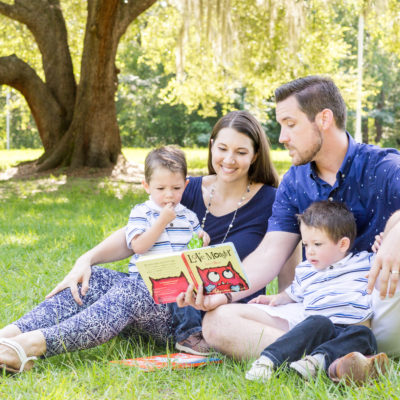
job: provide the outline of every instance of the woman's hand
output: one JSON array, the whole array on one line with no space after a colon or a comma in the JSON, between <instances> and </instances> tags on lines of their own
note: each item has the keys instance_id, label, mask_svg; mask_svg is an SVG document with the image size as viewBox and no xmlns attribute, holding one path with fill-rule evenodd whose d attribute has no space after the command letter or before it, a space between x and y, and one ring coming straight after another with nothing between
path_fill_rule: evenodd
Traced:
<instances>
[{"instance_id":1,"label":"woman's hand","mask_svg":"<svg viewBox=\"0 0 400 400\"><path fill-rule=\"evenodd\" d=\"M80 305L82 305L82 301L79 295L78 288L78 283L82 283L81 292L82 296L86 295L89 288L89 281L91 274L91 266L94 265L117 261L124 259L133 254L132 250L127 247L125 239L125 228L121 228L113 233L96 246L78 258L74 266L71 270L65 277L45 298L49 298L53 296L57 293L69 287L75 301Z\"/></svg>"},{"instance_id":2,"label":"woman's hand","mask_svg":"<svg viewBox=\"0 0 400 400\"><path fill-rule=\"evenodd\" d=\"M74 266L68 274L64 278L61 282L57 284L53 290L46 296L46 300L59 292L67 288L70 288L73 297L77 304L82 305L83 303L78 290L78 283L82 283L81 290L81 295L85 296L89 288L89 281L91 274L91 266L89 261L85 257L80 257L76 262Z\"/></svg>"},{"instance_id":3,"label":"woman's hand","mask_svg":"<svg viewBox=\"0 0 400 400\"><path fill-rule=\"evenodd\" d=\"M184 294L183 292L176 298L176 302L179 307L191 306L199 310L206 311L210 311L214 309L223 304L227 304L227 297L223 294L217 294L204 296L203 291L203 284L199 285L197 293L194 292L194 287L191 283Z\"/></svg>"}]
</instances>

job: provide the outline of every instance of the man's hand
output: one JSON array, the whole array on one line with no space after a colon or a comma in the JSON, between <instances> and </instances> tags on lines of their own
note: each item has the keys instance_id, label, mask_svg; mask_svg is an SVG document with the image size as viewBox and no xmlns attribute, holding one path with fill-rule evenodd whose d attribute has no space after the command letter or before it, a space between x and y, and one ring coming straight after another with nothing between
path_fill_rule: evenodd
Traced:
<instances>
[{"instance_id":1,"label":"man's hand","mask_svg":"<svg viewBox=\"0 0 400 400\"><path fill-rule=\"evenodd\" d=\"M203 291L203 284L199 285L197 294L194 291L194 287L192 283L187 289L186 293L182 293L176 298L176 302L179 307L191 306L199 310L206 311L210 311L214 309L223 304L227 304L227 297L223 294L217 294L204 296Z\"/></svg>"},{"instance_id":2,"label":"man's hand","mask_svg":"<svg viewBox=\"0 0 400 400\"><path fill-rule=\"evenodd\" d=\"M381 233L375 236L375 241L373 245L372 246L372 251L375 253L377 253L382 243L383 237L383 232L381 232Z\"/></svg>"},{"instance_id":3,"label":"man's hand","mask_svg":"<svg viewBox=\"0 0 400 400\"><path fill-rule=\"evenodd\" d=\"M368 293L372 293L374 286L379 290L381 299L384 299L386 296L393 297L396 290L399 279L400 263L400 223L396 222L390 229L385 229L385 232L379 248L376 255L374 262L368 275L368 285L367 289ZM388 226L390 221L389 219Z\"/></svg>"}]
</instances>

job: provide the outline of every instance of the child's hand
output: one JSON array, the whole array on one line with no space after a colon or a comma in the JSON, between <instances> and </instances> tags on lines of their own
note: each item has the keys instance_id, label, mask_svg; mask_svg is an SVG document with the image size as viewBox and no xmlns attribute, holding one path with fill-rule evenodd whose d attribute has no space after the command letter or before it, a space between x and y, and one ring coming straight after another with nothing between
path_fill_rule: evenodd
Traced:
<instances>
[{"instance_id":1,"label":"child's hand","mask_svg":"<svg viewBox=\"0 0 400 400\"><path fill-rule=\"evenodd\" d=\"M206 233L208 232L202 231L199 233L199 237L203 240L203 247L204 247L208 246L210 242L210 238L208 234Z\"/></svg>"},{"instance_id":2,"label":"child's hand","mask_svg":"<svg viewBox=\"0 0 400 400\"><path fill-rule=\"evenodd\" d=\"M167 203L169 204L165 205L163 209L162 209L159 217L163 222L166 225L175 219L176 217L175 209L174 208L173 203Z\"/></svg>"},{"instance_id":3,"label":"child's hand","mask_svg":"<svg viewBox=\"0 0 400 400\"><path fill-rule=\"evenodd\" d=\"M287 304L293 302L293 300L285 293L287 292L281 292L281 293L274 295L260 295L257 297L249 301L248 303L263 304L274 306Z\"/></svg>"},{"instance_id":4,"label":"child's hand","mask_svg":"<svg viewBox=\"0 0 400 400\"><path fill-rule=\"evenodd\" d=\"M276 301L276 297L279 295L259 295L259 296L249 301L249 303L262 304L270 305L273 306L277 305Z\"/></svg>"},{"instance_id":5,"label":"child's hand","mask_svg":"<svg viewBox=\"0 0 400 400\"><path fill-rule=\"evenodd\" d=\"M383 232L379 233L381 234L375 236L375 241L373 245L372 246L372 250L375 254L378 251L381 245L383 238Z\"/></svg>"}]
</instances>

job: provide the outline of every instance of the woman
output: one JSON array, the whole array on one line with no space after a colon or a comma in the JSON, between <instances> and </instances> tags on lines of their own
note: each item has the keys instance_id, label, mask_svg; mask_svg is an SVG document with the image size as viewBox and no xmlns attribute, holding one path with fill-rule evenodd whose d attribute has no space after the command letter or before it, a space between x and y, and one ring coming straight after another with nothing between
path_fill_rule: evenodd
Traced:
<instances>
[{"instance_id":1,"label":"woman","mask_svg":"<svg viewBox=\"0 0 400 400\"><path fill-rule=\"evenodd\" d=\"M31 368L36 357L41 355L50 356L64 352L93 347L109 340L128 326L138 334L146 334L161 342L165 342L171 334L169 307L154 304L139 274L130 275L95 266L99 264L119 260L130 256L131 252L126 246L124 229L120 229L98 245L80 257L65 278L46 296L46 300L20 319L0 330L0 364L10 371L20 372ZM277 175L269 157L269 147L264 133L260 125L251 114L243 111L235 111L222 118L216 125L212 133L209 145L209 175L202 178L192 178L186 190L182 203L196 212L204 228L210 235L213 243L233 241L242 259L257 246L265 234L278 182Z\"/></svg>"}]
</instances>

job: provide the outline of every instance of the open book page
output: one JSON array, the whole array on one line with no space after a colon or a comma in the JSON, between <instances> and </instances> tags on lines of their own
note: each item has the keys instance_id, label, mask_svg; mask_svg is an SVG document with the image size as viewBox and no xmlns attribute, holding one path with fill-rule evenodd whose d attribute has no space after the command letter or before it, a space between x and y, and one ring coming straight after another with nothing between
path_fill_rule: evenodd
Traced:
<instances>
[{"instance_id":1,"label":"open book page","mask_svg":"<svg viewBox=\"0 0 400 400\"><path fill-rule=\"evenodd\" d=\"M177 252L175 253L170 253L154 256L148 256L140 257L136 264L141 275L155 302L155 303L159 304L175 302L176 298L181 292L185 292L188 286L192 281L186 266L181 257L181 253Z\"/></svg>"},{"instance_id":2,"label":"open book page","mask_svg":"<svg viewBox=\"0 0 400 400\"><path fill-rule=\"evenodd\" d=\"M111 363L129 366L137 367L145 371L153 371L158 369L167 368L177 369L186 368L190 368L202 366L212 363L220 363L223 361L218 358L199 356L185 353L175 353L173 354L161 355L121 360L110 361Z\"/></svg>"}]
</instances>

